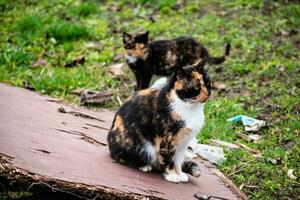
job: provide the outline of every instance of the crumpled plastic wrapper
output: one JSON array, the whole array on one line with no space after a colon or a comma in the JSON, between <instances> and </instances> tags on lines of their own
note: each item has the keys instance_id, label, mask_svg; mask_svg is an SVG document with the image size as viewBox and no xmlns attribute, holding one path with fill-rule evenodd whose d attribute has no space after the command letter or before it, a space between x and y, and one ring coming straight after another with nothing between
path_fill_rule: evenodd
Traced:
<instances>
[{"instance_id":1,"label":"crumpled plastic wrapper","mask_svg":"<svg viewBox=\"0 0 300 200\"><path fill-rule=\"evenodd\" d=\"M219 165L225 161L226 159L224 153L223 148L213 146L202 144L198 144L196 138L194 138L190 143L186 152L185 156L188 158L194 158L199 156L215 164Z\"/></svg>"},{"instance_id":2,"label":"crumpled plastic wrapper","mask_svg":"<svg viewBox=\"0 0 300 200\"><path fill-rule=\"evenodd\" d=\"M237 115L237 116L227 119L228 122L242 122L245 127L245 131L254 132L255 132L259 131L262 127L266 126L266 121L262 120L258 120L254 118L249 117L244 115Z\"/></svg>"}]
</instances>

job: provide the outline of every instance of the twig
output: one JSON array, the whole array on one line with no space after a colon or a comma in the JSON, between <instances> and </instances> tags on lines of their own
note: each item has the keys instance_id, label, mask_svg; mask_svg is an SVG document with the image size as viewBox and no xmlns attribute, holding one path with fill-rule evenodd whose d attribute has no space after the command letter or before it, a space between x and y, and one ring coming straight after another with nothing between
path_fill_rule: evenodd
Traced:
<instances>
[{"instance_id":1,"label":"twig","mask_svg":"<svg viewBox=\"0 0 300 200\"><path fill-rule=\"evenodd\" d=\"M242 171L243 171L245 166L252 162L256 160L257 159L253 159L240 165L238 170L233 172L228 175L229 177Z\"/></svg>"},{"instance_id":2,"label":"twig","mask_svg":"<svg viewBox=\"0 0 300 200\"><path fill-rule=\"evenodd\" d=\"M117 100L119 104L120 105L124 104L123 103L119 95L117 95Z\"/></svg>"},{"instance_id":3,"label":"twig","mask_svg":"<svg viewBox=\"0 0 300 200\"><path fill-rule=\"evenodd\" d=\"M35 185L44 185L48 187L53 191L51 192L58 192L56 191L69 194L77 197L81 199L90 200L96 200L98 196L98 195L97 193L95 197L90 199L91 198L87 198L71 192L67 191L57 188L54 187L44 182L41 181L36 183L30 183L32 184L28 187L26 191L28 191Z\"/></svg>"},{"instance_id":4,"label":"twig","mask_svg":"<svg viewBox=\"0 0 300 200\"><path fill-rule=\"evenodd\" d=\"M239 186L239 190L242 190L244 186L244 183L243 183Z\"/></svg>"},{"instance_id":5,"label":"twig","mask_svg":"<svg viewBox=\"0 0 300 200\"><path fill-rule=\"evenodd\" d=\"M259 186L253 185L244 185L244 187L249 188L259 188Z\"/></svg>"}]
</instances>

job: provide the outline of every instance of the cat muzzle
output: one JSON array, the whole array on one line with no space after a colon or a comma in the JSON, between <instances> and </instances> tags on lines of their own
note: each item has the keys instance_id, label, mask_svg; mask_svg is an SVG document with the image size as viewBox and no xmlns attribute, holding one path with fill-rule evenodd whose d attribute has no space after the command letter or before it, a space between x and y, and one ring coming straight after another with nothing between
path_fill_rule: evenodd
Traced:
<instances>
[{"instance_id":1,"label":"cat muzzle","mask_svg":"<svg viewBox=\"0 0 300 200\"><path fill-rule=\"evenodd\" d=\"M136 62L137 60L137 58L133 56L129 55L125 55L126 62L129 64L132 64Z\"/></svg>"},{"instance_id":2,"label":"cat muzzle","mask_svg":"<svg viewBox=\"0 0 300 200\"><path fill-rule=\"evenodd\" d=\"M197 97L187 98L185 99L186 101L193 104L196 103L205 103L206 102L208 98L200 98L200 99L196 96Z\"/></svg>"},{"instance_id":3,"label":"cat muzzle","mask_svg":"<svg viewBox=\"0 0 300 200\"><path fill-rule=\"evenodd\" d=\"M199 100L197 99L197 95L196 97L188 98L184 99L188 102L194 104L195 103L199 103Z\"/></svg>"}]
</instances>

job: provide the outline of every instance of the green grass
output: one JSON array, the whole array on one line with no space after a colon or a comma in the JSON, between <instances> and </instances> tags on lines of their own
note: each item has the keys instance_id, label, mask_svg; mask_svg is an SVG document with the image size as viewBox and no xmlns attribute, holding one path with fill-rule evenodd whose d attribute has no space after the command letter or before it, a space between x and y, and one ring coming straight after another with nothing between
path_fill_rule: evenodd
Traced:
<instances>
[{"instance_id":1,"label":"green grass","mask_svg":"<svg viewBox=\"0 0 300 200\"><path fill-rule=\"evenodd\" d=\"M282 1L271 2L267 9L263 2L258 0L206 1L196 1L190 0L185 3L178 3L173 0L157 1L153 0L117 1L100 2L92 0L86 1L73 0L35 1L31 0L19 1L0 0L0 81L22 87L25 80L33 85L38 92L63 99L72 104L79 104L77 98L69 92L77 88L111 91L114 95L112 101L100 107L116 110L119 106L118 95L123 102L132 94L135 81L131 72L127 70L122 80L114 79L108 72L108 66L112 63L115 56L123 52L121 34L123 29L132 32L149 29L151 39L173 38L184 35L193 36L207 46L212 55L222 55L225 43L230 42L232 46L232 56L221 66L208 68L212 81L224 82L227 86L225 91L214 90L212 97L206 104L206 126L199 136L201 143L209 143L210 139L218 139L230 142L241 143L262 152L262 158L255 158L250 154L242 150L226 151L227 161L218 167L223 173L234 181L237 186L243 185L242 190L252 199L296 199L300 197L299 180L288 179L287 173L288 169L295 169L294 174L300 178L300 94L300 5L291 1L287 4ZM258 132L263 138L259 143L245 142L236 135L244 130L242 125L227 123L226 119L238 114L244 114L249 116L262 118L268 121L268 127ZM78 56L85 56L86 61L84 65L72 68L63 68L64 64ZM35 69L30 66L39 58L45 59L47 66ZM99 48L88 48L91 43L98 44ZM277 164L271 164L270 159L277 159ZM149 19L150 15L154 18L154 22ZM123 62L122 59L115 62Z\"/></svg>"},{"instance_id":2,"label":"green grass","mask_svg":"<svg viewBox=\"0 0 300 200\"><path fill-rule=\"evenodd\" d=\"M48 27L46 33L48 33L50 37L52 37L61 42L63 42L73 40L77 40L81 38L87 38L89 35L87 28L82 25L74 23L69 22L67 21L59 20L57 21L56 21Z\"/></svg>"},{"instance_id":3,"label":"green grass","mask_svg":"<svg viewBox=\"0 0 300 200\"><path fill-rule=\"evenodd\" d=\"M82 3L77 6L74 6L74 7L70 9L72 14L76 16L87 17L93 14L97 14L97 9L98 5L94 3Z\"/></svg>"}]
</instances>

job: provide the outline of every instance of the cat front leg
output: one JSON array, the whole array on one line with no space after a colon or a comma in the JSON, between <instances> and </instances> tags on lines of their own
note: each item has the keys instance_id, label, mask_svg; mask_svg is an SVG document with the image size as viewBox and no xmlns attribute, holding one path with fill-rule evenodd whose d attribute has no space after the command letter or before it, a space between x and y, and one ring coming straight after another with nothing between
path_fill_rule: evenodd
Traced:
<instances>
[{"instance_id":1,"label":"cat front leg","mask_svg":"<svg viewBox=\"0 0 300 200\"><path fill-rule=\"evenodd\" d=\"M144 73L141 77L141 78L140 89L139 87L140 90L148 88L153 74L149 72L145 71L146 72L142 72Z\"/></svg>"},{"instance_id":2,"label":"cat front leg","mask_svg":"<svg viewBox=\"0 0 300 200\"><path fill-rule=\"evenodd\" d=\"M170 166L166 168L164 174L163 172L163 176L165 179L166 180L170 182L178 183L183 182L188 182L189 179L188 178L187 174L186 174L181 170L181 166L177 166L173 165L171 168L171 164Z\"/></svg>"},{"instance_id":3,"label":"cat front leg","mask_svg":"<svg viewBox=\"0 0 300 200\"><path fill-rule=\"evenodd\" d=\"M170 182L179 183L181 182L181 178L179 174L176 173L175 169L168 169L163 173L163 177L166 178L164 179Z\"/></svg>"},{"instance_id":4,"label":"cat front leg","mask_svg":"<svg viewBox=\"0 0 300 200\"><path fill-rule=\"evenodd\" d=\"M163 177L168 181L177 183L182 182L188 182L189 178L188 178L187 174L182 171L182 165L184 157L184 154L179 156L178 154L179 152L174 148L176 147L170 144L165 152L167 153L164 153L164 150L163 148L160 152L162 152L161 155L163 162L163 172L164 170Z\"/></svg>"},{"instance_id":5,"label":"cat front leg","mask_svg":"<svg viewBox=\"0 0 300 200\"><path fill-rule=\"evenodd\" d=\"M168 141L170 139L164 139L157 144L159 147L158 159L158 163L157 168L164 173L161 175L165 178L164 179L170 182L178 183L181 182L181 178L179 174L176 171L174 165L174 158L175 150Z\"/></svg>"},{"instance_id":6,"label":"cat front leg","mask_svg":"<svg viewBox=\"0 0 300 200\"><path fill-rule=\"evenodd\" d=\"M141 75L139 73L135 72L135 74L134 72L136 80L136 84L135 91L136 91L140 90L141 86Z\"/></svg>"}]
</instances>

